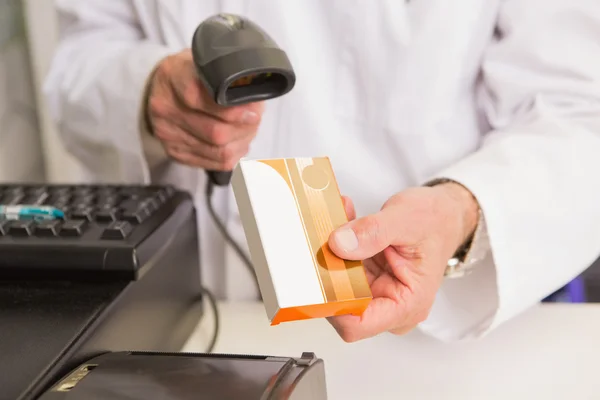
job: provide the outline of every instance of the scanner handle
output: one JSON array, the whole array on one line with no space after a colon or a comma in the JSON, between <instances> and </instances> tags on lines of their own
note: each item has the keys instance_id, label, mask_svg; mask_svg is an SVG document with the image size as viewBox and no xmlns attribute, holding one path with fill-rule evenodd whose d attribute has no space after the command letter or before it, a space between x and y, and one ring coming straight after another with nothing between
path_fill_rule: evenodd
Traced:
<instances>
[{"instance_id":1,"label":"scanner handle","mask_svg":"<svg viewBox=\"0 0 600 400\"><path fill-rule=\"evenodd\" d=\"M229 183L231 179L232 173L232 171L219 171L207 170L206 172L211 183L216 186L227 186Z\"/></svg>"}]
</instances>

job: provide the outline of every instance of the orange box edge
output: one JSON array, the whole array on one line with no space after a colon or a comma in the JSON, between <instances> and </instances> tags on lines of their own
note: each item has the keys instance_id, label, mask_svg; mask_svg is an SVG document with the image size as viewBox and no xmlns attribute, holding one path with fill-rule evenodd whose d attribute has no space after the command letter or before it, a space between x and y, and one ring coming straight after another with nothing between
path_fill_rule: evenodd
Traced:
<instances>
[{"instance_id":1,"label":"orange box edge","mask_svg":"<svg viewBox=\"0 0 600 400\"><path fill-rule=\"evenodd\" d=\"M361 316L367 308L372 300L372 297L364 297L355 299L317 304L285 308L279 309L271 321L271 326L278 325L283 322L288 322L319 318L324 318L336 316L347 315Z\"/></svg>"}]
</instances>

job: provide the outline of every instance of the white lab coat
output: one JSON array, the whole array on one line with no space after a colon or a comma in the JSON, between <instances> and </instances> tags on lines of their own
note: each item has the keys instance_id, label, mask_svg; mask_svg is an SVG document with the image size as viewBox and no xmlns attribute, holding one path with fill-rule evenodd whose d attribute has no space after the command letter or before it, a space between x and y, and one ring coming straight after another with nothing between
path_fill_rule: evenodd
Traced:
<instances>
[{"instance_id":1,"label":"white lab coat","mask_svg":"<svg viewBox=\"0 0 600 400\"><path fill-rule=\"evenodd\" d=\"M193 30L204 18L222 11L242 14L259 23L288 53L299 77L294 91L282 98L270 101L249 157L330 156L343 193L354 199L359 216L374 212L395 192L440 176L461 182L477 196L485 216L492 252L469 277L445 281L423 330L446 341L480 336L539 301L588 267L600 252L600 6L597 0L414 0L407 4L399 0L362 1L358 0L58 0L63 37L47 81L46 91L65 144L92 181L171 182L196 195L199 219L203 281L221 297L239 299L255 297L252 280L211 223L203 203L204 172L169 162L160 149L139 127L140 101L148 73L163 56L189 46ZM238 241L246 245L230 189L217 191L215 205Z\"/></svg>"}]
</instances>

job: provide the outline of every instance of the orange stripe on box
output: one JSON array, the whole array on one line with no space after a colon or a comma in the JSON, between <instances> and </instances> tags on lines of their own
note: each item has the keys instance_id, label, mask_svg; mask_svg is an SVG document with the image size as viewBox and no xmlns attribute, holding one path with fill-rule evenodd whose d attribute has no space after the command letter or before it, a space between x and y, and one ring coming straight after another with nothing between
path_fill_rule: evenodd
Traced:
<instances>
[{"instance_id":1,"label":"orange stripe on box","mask_svg":"<svg viewBox=\"0 0 600 400\"><path fill-rule=\"evenodd\" d=\"M352 299L355 297L351 282L348 275L344 261L332 253L329 248L328 243L329 236L333 230L333 224L330 217L330 212L337 207L343 209L343 205L340 198L338 204L328 204L325 195L333 186L335 195L335 186L330 183L334 180L333 173L329 164L324 168L314 164L314 159L296 159L296 164L303 179L298 186L301 186L307 198L311 215L316 227L316 234L321 247L321 257L317 256L317 260L328 272L338 301ZM297 183L292 179L295 187Z\"/></svg>"},{"instance_id":2,"label":"orange stripe on box","mask_svg":"<svg viewBox=\"0 0 600 400\"><path fill-rule=\"evenodd\" d=\"M289 177L288 170L284 159L269 159L267 160L260 160L258 161L269 166L275 170L287 183L291 191L293 191L292 185Z\"/></svg>"},{"instance_id":3,"label":"orange stripe on box","mask_svg":"<svg viewBox=\"0 0 600 400\"><path fill-rule=\"evenodd\" d=\"M371 289L367 278L365 269L363 263L360 261L355 261L345 260L345 264L346 270L354 292L355 298L372 297Z\"/></svg>"},{"instance_id":4,"label":"orange stripe on box","mask_svg":"<svg viewBox=\"0 0 600 400\"><path fill-rule=\"evenodd\" d=\"M336 229L348 222L348 218L345 211L338 183L334 177L333 169L330 161L328 157L314 158L314 164L321 169L330 173L331 175L330 183L326 190L322 191L324 197L327 204L328 214L329 220L331 224L331 230ZM344 267L348 275L348 279L356 298L367 297L371 297L372 295L363 264L361 261L344 260Z\"/></svg>"}]
</instances>

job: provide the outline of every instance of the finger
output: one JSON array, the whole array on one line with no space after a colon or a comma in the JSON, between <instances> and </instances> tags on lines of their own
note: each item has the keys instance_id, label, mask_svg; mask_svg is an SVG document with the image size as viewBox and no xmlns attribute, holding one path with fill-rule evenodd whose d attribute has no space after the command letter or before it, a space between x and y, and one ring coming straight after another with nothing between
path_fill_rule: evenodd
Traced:
<instances>
[{"instance_id":1,"label":"finger","mask_svg":"<svg viewBox=\"0 0 600 400\"><path fill-rule=\"evenodd\" d=\"M395 335L403 335L407 334L412 331L416 328L418 324L412 324L408 323L397 328L390 330L389 332Z\"/></svg>"},{"instance_id":2,"label":"finger","mask_svg":"<svg viewBox=\"0 0 600 400\"><path fill-rule=\"evenodd\" d=\"M238 161L248 153L250 144L250 139L243 139L228 143L222 146L217 146L201 141L178 126L164 119L157 119L155 125L155 134L162 142L168 155L180 162L190 166L230 171L234 168Z\"/></svg>"},{"instance_id":3,"label":"finger","mask_svg":"<svg viewBox=\"0 0 600 400\"><path fill-rule=\"evenodd\" d=\"M233 170L241 158L247 154L249 149L249 142L239 141L218 148L204 144L192 148L179 143L165 143L167 153L186 165L214 170L227 171Z\"/></svg>"},{"instance_id":4,"label":"finger","mask_svg":"<svg viewBox=\"0 0 600 400\"><path fill-rule=\"evenodd\" d=\"M154 124L155 130L155 136L165 143L165 147L175 147L186 152L208 160L225 164L229 164L238 160L247 154L251 138L244 138L229 142L223 145L216 145L205 142L195 137L184 129L168 120L162 119L156 119Z\"/></svg>"},{"instance_id":5,"label":"finger","mask_svg":"<svg viewBox=\"0 0 600 400\"><path fill-rule=\"evenodd\" d=\"M257 127L228 124L221 121L199 111L187 110L183 110L179 108L166 97L157 96L150 100L152 126L155 133L161 140L170 140L173 135L178 133L177 137L182 138L187 135L182 135L180 131L184 131L188 134L208 144L222 146L230 142L247 138L250 140L256 135ZM161 137L161 133L165 135Z\"/></svg>"},{"instance_id":6,"label":"finger","mask_svg":"<svg viewBox=\"0 0 600 400\"><path fill-rule=\"evenodd\" d=\"M166 152L171 158L180 163L192 167L215 171L229 171L233 170L239 161L239 159L222 162L213 161L199 156L188 150L190 149L175 146L171 147L167 147Z\"/></svg>"},{"instance_id":7,"label":"finger","mask_svg":"<svg viewBox=\"0 0 600 400\"><path fill-rule=\"evenodd\" d=\"M369 285L371 287L377 278L381 275L382 271L382 270L369 260L365 260L363 264L365 272L366 277Z\"/></svg>"},{"instance_id":8,"label":"finger","mask_svg":"<svg viewBox=\"0 0 600 400\"><path fill-rule=\"evenodd\" d=\"M221 106L211 101L205 103L202 108L205 113L223 122L241 126L257 126L260 122L264 109L264 102L255 102L238 106Z\"/></svg>"},{"instance_id":9,"label":"finger","mask_svg":"<svg viewBox=\"0 0 600 400\"><path fill-rule=\"evenodd\" d=\"M392 243L393 225L398 221L388 210L384 209L379 212L350 222L335 230L331 235L329 239L329 245L332 251L340 258L351 260L363 260L374 256L382 251Z\"/></svg>"},{"instance_id":10,"label":"finger","mask_svg":"<svg viewBox=\"0 0 600 400\"><path fill-rule=\"evenodd\" d=\"M379 297L372 300L362 316L346 315L328 318L328 320L338 333L343 340L347 342L353 342L375 336L391 329L397 325L398 311L398 305L390 298Z\"/></svg>"},{"instance_id":11,"label":"finger","mask_svg":"<svg viewBox=\"0 0 600 400\"><path fill-rule=\"evenodd\" d=\"M387 272L386 265L386 260L382 252L374 257L364 260L363 263L367 277L370 286L372 286L373 282L378 278L385 272Z\"/></svg>"},{"instance_id":12,"label":"finger","mask_svg":"<svg viewBox=\"0 0 600 400\"><path fill-rule=\"evenodd\" d=\"M394 276L405 286L413 293L418 284L422 279L424 271L420 267L421 263L410 260L402 256L400 252L392 245L384 250L384 254L389 272Z\"/></svg>"},{"instance_id":13,"label":"finger","mask_svg":"<svg viewBox=\"0 0 600 400\"><path fill-rule=\"evenodd\" d=\"M379 271L373 271L373 269L365 267L365 276L370 287L378 277L379 275L378 276Z\"/></svg>"},{"instance_id":14,"label":"finger","mask_svg":"<svg viewBox=\"0 0 600 400\"><path fill-rule=\"evenodd\" d=\"M191 54L186 53L186 58L182 63L180 68L174 69L174 73L170 74L170 83L176 99L181 106L188 110L202 111L222 121L227 123L247 125L254 125L258 123L264 108L264 102L255 102L244 105L227 107L217 104L198 78L195 67L191 58Z\"/></svg>"},{"instance_id":15,"label":"finger","mask_svg":"<svg viewBox=\"0 0 600 400\"><path fill-rule=\"evenodd\" d=\"M356 218L356 213L353 202L350 198L346 196L342 196L342 199L347 217L349 222Z\"/></svg>"},{"instance_id":16,"label":"finger","mask_svg":"<svg viewBox=\"0 0 600 400\"><path fill-rule=\"evenodd\" d=\"M203 135L198 133L198 130L191 132L188 129L180 128L185 134L182 140L190 146L192 152L202 157L215 161L222 162L234 158L238 159L247 154L251 142L255 136L255 132L246 132L242 133L234 127L219 122L220 127L216 135Z\"/></svg>"},{"instance_id":17,"label":"finger","mask_svg":"<svg viewBox=\"0 0 600 400\"><path fill-rule=\"evenodd\" d=\"M257 130L257 126L245 126L226 123L207 114L192 111L181 113L178 118L173 118L177 122L179 126L197 138L212 145L222 146L234 141L240 140L246 138L250 140L255 137Z\"/></svg>"},{"instance_id":18,"label":"finger","mask_svg":"<svg viewBox=\"0 0 600 400\"><path fill-rule=\"evenodd\" d=\"M168 144L176 145L180 147L187 147L192 148L204 143L199 139L192 135L179 125L175 123L170 119L162 117L155 117L153 120L154 136L160 140Z\"/></svg>"},{"instance_id":19,"label":"finger","mask_svg":"<svg viewBox=\"0 0 600 400\"><path fill-rule=\"evenodd\" d=\"M250 144L248 140L239 140L223 146L216 146L201 144L195 147L189 149L191 153L210 162L221 164L220 170L232 170L240 159L248 153Z\"/></svg>"}]
</instances>

